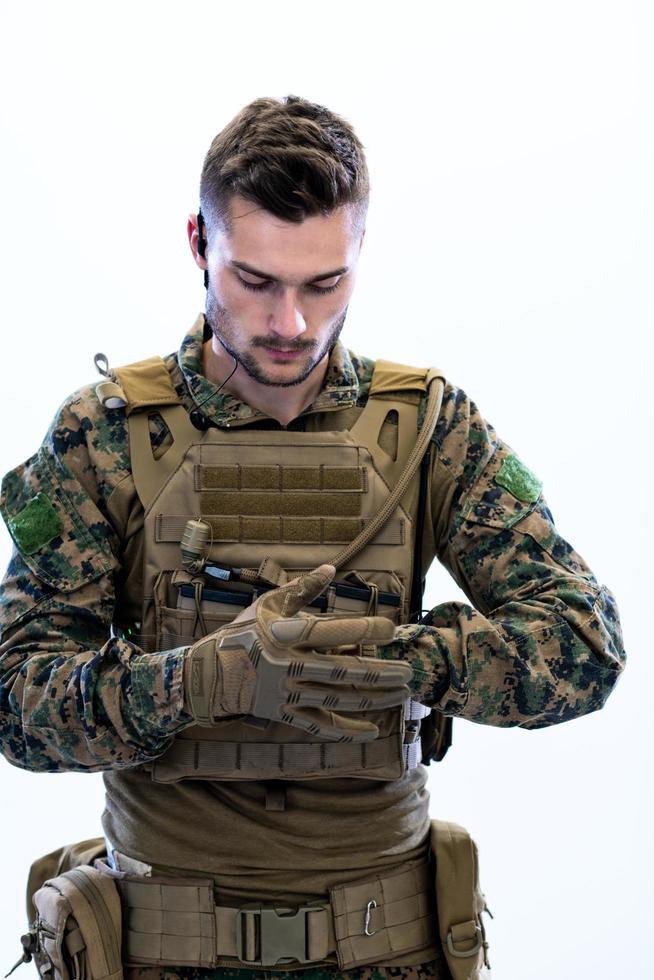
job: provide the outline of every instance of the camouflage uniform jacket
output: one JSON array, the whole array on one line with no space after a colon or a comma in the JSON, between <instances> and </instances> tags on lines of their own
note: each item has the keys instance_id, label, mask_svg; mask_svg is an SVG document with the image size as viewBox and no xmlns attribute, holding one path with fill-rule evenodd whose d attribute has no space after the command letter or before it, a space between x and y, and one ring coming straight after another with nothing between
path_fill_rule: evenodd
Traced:
<instances>
[{"instance_id":1,"label":"camouflage uniform jacket","mask_svg":"<svg viewBox=\"0 0 654 980\"><path fill-rule=\"evenodd\" d=\"M16 546L2 586L0 601L0 717L3 753L11 763L35 771L95 771L137 767L165 752L175 734L193 722L184 705L183 676L184 649L148 655L109 627L141 618L137 553L142 514L131 476L127 426L124 412L102 408L92 383L69 397L59 409L39 451L3 479L1 509ZM561 722L600 708L615 684L624 660L619 622L612 593L600 586L580 556L559 536L536 481L461 390L448 383L434 439L429 545L472 602L446 602L433 609L433 626L399 626L395 642L381 653L386 657L406 657L413 667L412 696L449 714L490 725L536 728ZM208 335L201 316L166 364L180 397L189 410L197 407L217 425L276 427L280 424L215 387L202 373L202 344ZM315 402L287 427L292 430L329 428L329 410L366 403L373 361L349 353L339 341L332 352L323 387ZM152 430L153 443L166 442L164 433Z\"/></svg>"}]
</instances>

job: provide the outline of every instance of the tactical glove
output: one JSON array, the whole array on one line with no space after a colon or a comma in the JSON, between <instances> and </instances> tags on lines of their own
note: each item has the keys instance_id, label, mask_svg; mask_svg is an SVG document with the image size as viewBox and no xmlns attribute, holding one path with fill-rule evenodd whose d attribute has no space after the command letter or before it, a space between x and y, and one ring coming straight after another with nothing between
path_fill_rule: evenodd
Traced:
<instances>
[{"instance_id":1,"label":"tactical glove","mask_svg":"<svg viewBox=\"0 0 654 980\"><path fill-rule=\"evenodd\" d=\"M410 697L408 685L413 672L407 663L382 661L373 657L321 652L341 647L373 646L389 642L396 632L392 623L383 617L340 618L327 615L315 616L300 612L303 606L319 596L330 583L335 573L333 566L325 565L263 595L229 624L198 641L188 650L185 675L187 705L198 724L211 725L215 719L241 714L287 723L323 739L358 742L376 738L379 729L371 722L341 715L397 706Z\"/></svg>"}]
</instances>

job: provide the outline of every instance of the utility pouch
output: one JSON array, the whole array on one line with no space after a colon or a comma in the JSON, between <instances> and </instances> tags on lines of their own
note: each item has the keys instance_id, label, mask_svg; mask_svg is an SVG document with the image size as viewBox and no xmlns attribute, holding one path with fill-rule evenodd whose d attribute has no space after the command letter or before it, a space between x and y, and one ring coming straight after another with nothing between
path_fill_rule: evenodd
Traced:
<instances>
[{"instance_id":1,"label":"utility pouch","mask_svg":"<svg viewBox=\"0 0 654 980\"><path fill-rule=\"evenodd\" d=\"M479 883L477 846L468 832L458 824L444 821L431 820L431 848L436 862L436 895L440 938L445 957L453 980L490 980L490 966L488 958L488 945L481 916L483 911L490 913Z\"/></svg>"},{"instance_id":2,"label":"utility pouch","mask_svg":"<svg viewBox=\"0 0 654 980\"><path fill-rule=\"evenodd\" d=\"M33 900L37 910L36 928L37 946L34 957L41 976L50 980L122 980L121 939L122 932L120 899L114 881L91 866L82 865L48 881L36 894Z\"/></svg>"},{"instance_id":3,"label":"utility pouch","mask_svg":"<svg viewBox=\"0 0 654 980\"><path fill-rule=\"evenodd\" d=\"M120 898L114 880L87 863L69 866L82 856L91 861L104 851L104 840L98 839L58 850L34 863L31 867L28 888L28 907L30 915L30 931L22 940L24 952L21 962L33 960L43 980L123 980L121 951L122 935L122 916Z\"/></svg>"}]
</instances>

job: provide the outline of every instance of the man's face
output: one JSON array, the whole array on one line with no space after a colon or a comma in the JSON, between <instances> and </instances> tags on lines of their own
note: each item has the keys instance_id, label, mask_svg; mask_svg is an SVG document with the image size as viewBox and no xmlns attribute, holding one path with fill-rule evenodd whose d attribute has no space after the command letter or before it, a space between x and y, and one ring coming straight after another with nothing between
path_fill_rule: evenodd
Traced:
<instances>
[{"instance_id":1,"label":"man's face","mask_svg":"<svg viewBox=\"0 0 654 980\"><path fill-rule=\"evenodd\" d=\"M279 219L243 197L234 196L230 204L232 230L230 235L221 228L214 230L207 253L209 279L206 316L213 333L256 382L274 387L300 384L329 353L342 329L354 283L362 234L356 235L351 226L352 210L347 206L340 207L327 217L312 215L299 224Z\"/></svg>"}]
</instances>

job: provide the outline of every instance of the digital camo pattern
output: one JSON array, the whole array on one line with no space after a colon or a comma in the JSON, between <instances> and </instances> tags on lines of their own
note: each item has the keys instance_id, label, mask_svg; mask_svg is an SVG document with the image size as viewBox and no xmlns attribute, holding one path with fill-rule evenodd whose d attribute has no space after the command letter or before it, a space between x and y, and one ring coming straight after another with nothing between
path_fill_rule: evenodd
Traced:
<instances>
[{"instance_id":1,"label":"digital camo pattern","mask_svg":"<svg viewBox=\"0 0 654 980\"><path fill-rule=\"evenodd\" d=\"M521 500L494 479L515 457L459 391L448 388L436 435L440 463L457 483L448 527L439 544L439 556L474 605L452 602L440 604L431 611L431 625L399 627L394 643L380 651L381 657L408 659L413 667L412 690L416 699L439 707L443 712L486 724L538 728L565 721L602 707L625 661L616 603L609 590L599 585L583 560L557 532L550 512L542 496L520 491ZM459 423L443 429L448 416ZM464 457L462 439L468 444Z\"/></svg>"},{"instance_id":2,"label":"digital camo pattern","mask_svg":"<svg viewBox=\"0 0 654 980\"><path fill-rule=\"evenodd\" d=\"M429 980L451 980L449 971L442 958L421 965L413 966L368 966L356 968L345 972L335 968L324 967L295 970L288 972L257 969L235 969L227 968L207 969L185 968L124 968L125 980L277 980L287 977L291 980Z\"/></svg>"},{"instance_id":3,"label":"digital camo pattern","mask_svg":"<svg viewBox=\"0 0 654 980\"><path fill-rule=\"evenodd\" d=\"M46 494L57 520L49 517L42 546L28 554L13 553L0 595L0 720L3 754L14 764L37 771L104 770L138 766L163 754L175 734L193 722L184 707L183 676L184 649L146 656L133 642L110 634L112 620L122 622L138 608L130 568L142 516L131 480L126 421L122 410L103 410L92 383L63 402L38 452L4 478L0 507L9 526L37 494ZM434 549L472 603L446 602L432 610L432 625L402 626L382 656L406 658L413 666L413 697L453 715L488 724L534 728L560 722L600 708L615 684L625 658L614 599L557 531L543 499L522 501L494 479L511 454L463 391L448 384L434 438L431 509ZM196 406L217 423L275 427L279 424L217 389L202 374L203 319L199 317L178 353L165 359L177 390L189 410ZM288 427L299 430L322 419L329 428L329 408L361 405L366 401L373 361L350 355L340 343L333 350L324 387L317 400ZM152 428L153 445L165 445L164 429Z\"/></svg>"}]
</instances>

